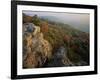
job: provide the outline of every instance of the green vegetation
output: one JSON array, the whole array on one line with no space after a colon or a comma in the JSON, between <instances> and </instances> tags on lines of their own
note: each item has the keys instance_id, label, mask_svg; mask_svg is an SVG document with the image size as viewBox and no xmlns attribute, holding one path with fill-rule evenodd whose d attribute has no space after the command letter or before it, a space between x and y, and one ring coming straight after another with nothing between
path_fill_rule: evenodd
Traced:
<instances>
[{"instance_id":1,"label":"green vegetation","mask_svg":"<svg viewBox=\"0 0 100 80\"><path fill-rule=\"evenodd\" d=\"M87 62L85 63L89 64L89 34L78 30L73 28L69 25L67 24L59 23L55 22L40 18L36 15L35 14L32 18L28 16L29 18L28 17L27 22L31 22L38 26L40 26L42 33L43 31L44 37L45 39L49 41L52 46L53 52L51 53L54 53L56 49L57 49L61 46L67 47L65 48L69 51L68 52L66 55L73 63L77 63L81 60ZM26 19L26 17L25 17L26 15L24 15L24 19ZM26 20L22 21L25 22L26 22Z\"/></svg>"}]
</instances>

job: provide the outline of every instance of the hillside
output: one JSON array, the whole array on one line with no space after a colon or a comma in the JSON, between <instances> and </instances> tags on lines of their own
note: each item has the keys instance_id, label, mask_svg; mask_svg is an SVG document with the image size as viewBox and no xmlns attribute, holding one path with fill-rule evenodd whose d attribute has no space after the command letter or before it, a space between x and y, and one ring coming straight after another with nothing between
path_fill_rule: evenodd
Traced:
<instances>
[{"instance_id":1,"label":"hillside","mask_svg":"<svg viewBox=\"0 0 100 80\"><path fill-rule=\"evenodd\" d=\"M40 28L39 34L42 34L43 37L41 39L40 36L35 35L33 36L32 35L36 30L35 28L33 31L31 27L30 29L31 33L30 36L32 36L29 41L28 39L28 41L23 43L24 45L22 46L26 48L24 50L23 52L24 56L29 56L31 55L31 57L23 59L23 62L26 62L22 65L25 66L27 62L28 65L23 68L40 67L52 67L75 66L84 66L89 65L89 34L78 30L70 26L70 25L58 22L51 21L48 19L44 19L36 15L32 16L30 16L23 14L23 24L24 26L27 22L28 25L33 24L35 26ZM32 48L33 48L33 51L32 50L29 52L33 54L29 54L28 54L25 43L26 44L28 44L28 42L32 40L31 44L34 46L29 46ZM48 49L43 48L42 44L45 42L46 40L46 44L44 44ZM36 51L37 49L41 51ZM23 38L26 40L24 36ZM37 47L35 49L33 47ZM31 66L33 65L35 65L36 66ZM42 43L39 42L43 41L42 42ZM39 54L39 55L36 54L40 53ZM46 55L46 56L43 55L47 54ZM37 44L32 44L35 43ZM39 62L42 61L44 62ZM39 63L38 65L36 64ZM24 30L23 32L25 32ZM27 36L26 38L28 38ZM38 46L42 46L40 47ZM28 46L27 48L29 48ZM28 66L29 64L30 66ZM29 32L28 33L29 35ZM39 43L41 44L38 44ZM46 45L47 44L49 45ZM39 65L40 64L42 65Z\"/></svg>"}]
</instances>

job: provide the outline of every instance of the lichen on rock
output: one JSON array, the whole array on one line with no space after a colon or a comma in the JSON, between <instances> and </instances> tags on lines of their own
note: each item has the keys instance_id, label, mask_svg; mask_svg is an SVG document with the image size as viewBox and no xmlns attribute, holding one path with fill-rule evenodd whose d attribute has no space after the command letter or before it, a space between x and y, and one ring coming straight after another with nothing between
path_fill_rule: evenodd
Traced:
<instances>
[{"instance_id":1,"label":"lichen on rock","mask_svg":"<svg viewBox=\"0 0 100 80\"><path fill-rule=\"evenodd\" d=\"M23 24L23 68L31 68L44 66L42 65L45 64L46 60L50 58L52 55L52 49L51 45L48 41L44 39L43 34L40 30L40 27L38 26L36 26L32 23L27 23Z\"/></svg>"}]
</instances>

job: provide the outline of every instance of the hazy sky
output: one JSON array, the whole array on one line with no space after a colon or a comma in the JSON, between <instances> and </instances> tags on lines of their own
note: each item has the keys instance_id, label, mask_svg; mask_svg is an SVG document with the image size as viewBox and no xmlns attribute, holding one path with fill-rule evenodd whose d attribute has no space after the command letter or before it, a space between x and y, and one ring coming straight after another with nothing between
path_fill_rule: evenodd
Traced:
<instances>
[{"instance_id":1,"label":"hazy sky","mask_svg":"<svg viewBox=\"0 0 100 80\"><path fill-rule=\"evenodd\" d=\"M67 13L63 12L65 13L61 12L45 12L41 11L43 12L37 11L38 12L34 11L24 11L22 12L28 15L33 16L36 14L39 16L43 16L46 17L44 16L48 17L46 16L53 17L53 20L56 21L57 21L68 24L73 27L85 32L89 32L89 28L90 16L89 14L85 14L75 13L69 13L65 12ZM55 19L54 20L54 18L55 18Z\"/></svg>"}]
</instances>

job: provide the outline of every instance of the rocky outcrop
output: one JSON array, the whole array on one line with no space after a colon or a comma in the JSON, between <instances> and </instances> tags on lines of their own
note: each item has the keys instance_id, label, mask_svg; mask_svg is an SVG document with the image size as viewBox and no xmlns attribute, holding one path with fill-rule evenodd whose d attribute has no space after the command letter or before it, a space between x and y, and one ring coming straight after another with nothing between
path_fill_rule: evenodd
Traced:
<instances>
[{"instance_id":1,"label":"rocky outcrop","mask_svg":"<svg viewBox=\"0 0 100 80\"><path fill-rule=\"evenodd\" d=\"M43 66L43 65L46 61L46 60L50 58L52 54L51 51L52 53L52 48L50 44L47 40L44 39L43 34L44 33L40 32L40 27L33 25L35 24L30 23L26 23L24 24L23 25L23 67L26 68L30 68L39 67Z\"/></svg>"},{"instance_id":2,"label":"rocky outcrop","mask_svg":"<svg viewBox=\"0 0 100 80\"><path fill-rule=\"evenodd\" d=\"M58 46L58 47L55 51L55 52L52 51L52 47L50 43L46 40L45 41L44 36L39 26L36 26L32 23L24 23L23 26L23 68L30 68L45 67L57 67L72 66L78 66L87 65L87 63L82 60L78 61L80 62L75 63L72 61L71 60L68 55L69 51L67 50L68 46ZM65 38L65 42L66 41L68 42L70 38L69 39L67 35Z\"/></svg>"},{"instance_id":3,"label":"rocky outcrop","mask_svg":"<svg viewBox=\"0 0 100 80\"><path fill-rule=\"evenodd\" d=\"M57 50L54 54L51 60L52 61L49 61L46 65L45 63L45 67L60 67L69 66L73 66L74 65L69 59L67 56L67 49L66 51L65 47L61 46L61 47L57 49Z\"/></svg>"}]
</instances>

